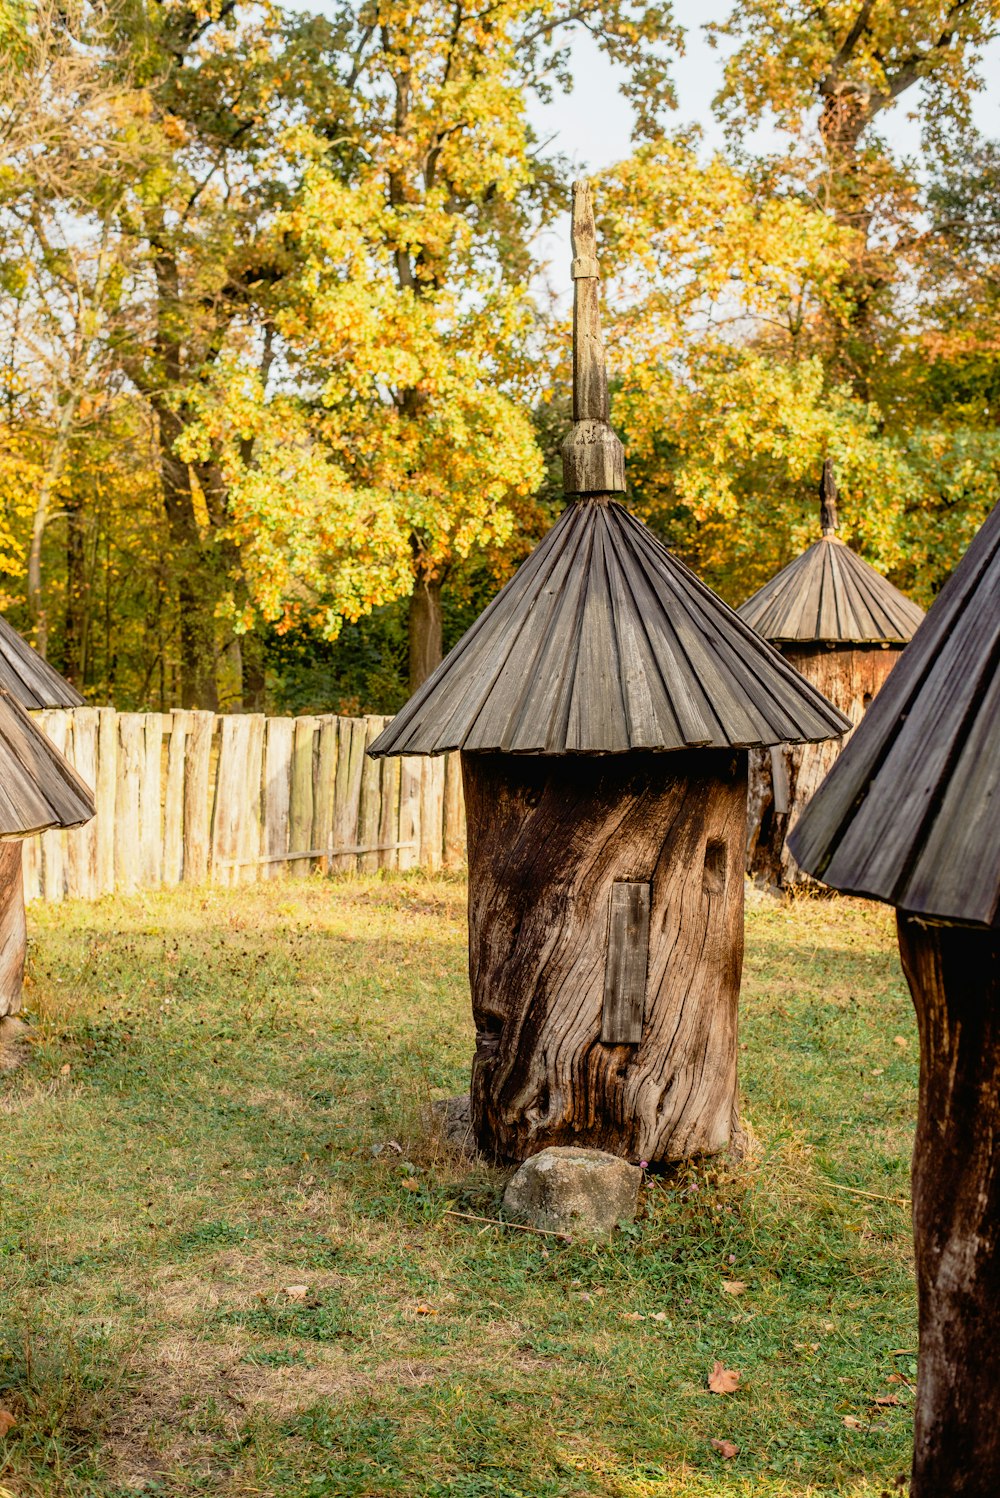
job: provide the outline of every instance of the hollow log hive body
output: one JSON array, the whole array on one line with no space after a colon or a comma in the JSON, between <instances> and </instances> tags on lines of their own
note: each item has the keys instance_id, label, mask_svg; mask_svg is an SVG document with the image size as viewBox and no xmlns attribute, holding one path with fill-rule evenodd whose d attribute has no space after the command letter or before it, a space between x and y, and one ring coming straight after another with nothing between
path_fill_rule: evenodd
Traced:
<instances>
[{"instance_id":1,"label":"hollow log hive body","mask_svg":"<svg viewBox=\"0 0 1000 1498\"><path fill-rule=\"evenodd\" d=\"M746 779L746 752L713 752L580 757L572 761L490 754L463 754L469 845L470 979L477 1036L472 1085L473 1120L481 1147L502 1158L521 1160L550 1145L584 1145L656 1164L726 1147L736 1104L737 1009L743 950L743 849ZM624 884L648 889L648 947L639 964L641 1038L634 1044L603 1040L602 1031L612 995L608 986L613 891Z\"/></svg>"},{"instance_id":2,"label":"hollow log hive body","mask_svg":"<svg viewBox=\"0 0 1000 1498\"><path fill-rule=\"evenodd\" d=\"M1000 1182L997 1156L1000 1138L1000 934L994 931L928 925L900 913L898 920L900 953L918 1017L921 1052L919 1109L912 1168L912 1198L920 1338L911 1498L939 1498L956 1493L968 1498L994 1498L1000 1491L1000 1431L994 1391L1000 1387Z\"/></svg>"},{"instance_id":3,"label":"hollow log hive body","mask_svg":"<svg viewBox=\"0 0 1000 1498\"><path fill-rule=\"evenodd\" d=\"M842 736L819 743L785 744L750 751L747 835L747 871L768 884L783 887L809 881L787 846L787 837L803 809L819 787L901 655L902 645L779 645L782 656L807 678L852 722L852 729Z\"/></svg>"}]
</instances>

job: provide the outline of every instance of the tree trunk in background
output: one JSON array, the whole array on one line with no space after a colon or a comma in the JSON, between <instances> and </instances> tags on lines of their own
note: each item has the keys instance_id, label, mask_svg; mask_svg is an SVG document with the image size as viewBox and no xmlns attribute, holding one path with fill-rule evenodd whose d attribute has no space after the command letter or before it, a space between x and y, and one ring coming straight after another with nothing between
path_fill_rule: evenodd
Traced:
<instances>
[{"instance_id":1,"label":"tree trunk in background","mask_svg":"<svg viewBox=\"0 0 1000 1498\"><path fill-rule=\"evenodd\" d=\"M409 688L411 695L423 684L441 662L443 655L443 633L441 599L442 584L439 578L430 576L419 564L415 572L414 589L410 599L408 619L409 651Z\"/></svg>"},{"instance_id":2,"label":"tree trunk in background","mask_svg":"<svg viewBox=\"0 0 1000 1498\"><path fill-rule=\"evenodd\" d=\"M574 1145L607 1150L628 1159L661 1163L725 1149L737 1117L737 1009L742 964L747 752L699 750L666 754L636 752L599 756L462 755L468 829L470 974L477 1041L472 1070L472 1119L482 1150L518 1162L548 1146Z\"/></svg>"},{"instance_id":3,"label":"tree trunk in background","mask_svg":"<svg viewBox=\"0 0 1000 1498\"><path fill-rule=\"evenodd\" d=\"M85 534L85 511L81 495L74 488L66 498L67 530L66 561L67 573L64 631L63 673L78 690L83 690L85 669L85 642L87 611L87 592Z\"/></svg>"},{"instance_id":4,"label":"tree trunk in background","mask_svg":"<svg viewBox=\"0 0 1000 1498\"><path fill-rule=\"evenodd\" d=\"M900 952L918 1018L920 1037L920 1095L912 1174L913 1223L919 1307L919 1351L911 1498L994 1498L1000 1491L1000 1188L1000 933L975 928L927 926L900 910L897 923Z\"/></svg>"},{"instance_id":5,"label":"tree trunk in background","mask_svg":"<svg viewBox=\"0 0 1000 1498\"><path fill-rule=\"evenodd\" d=\"M169 407L160 402L156 407L159 424L159 457L165 509L174 551L174 564L178 578L178 598L180 617L181 707L218 711L218 698L215 606L216 602L215 569L203 543L195 515L191 475L187 464L176 454L175 444L183 429L183 420Z\"/></svg>"},{"instance_id":6,"label":"tree trunk in background","mask_svg":"<svg viewBox=\"0 0 1000 1498\"><path fill-rule=\"evenodd\" d=\"M266 693L266 669L264 641L259 633L251 631L241 637L241 667L242 687L241 691L242 707L245 712L261 712L265 711Z\"/></svg>"},{"instance_id":7,"label":"tree trunk in background","mask_svg":"<svg viewBox=\"0 0 1000 1498\"><path fill-rule=\"evenodd\" d=\"M21 1006L21 997L26 948L26 926L22 874L22 843L20 839L0 841L0 1017L18 1012Z\"/></svg>"}]
</instances>

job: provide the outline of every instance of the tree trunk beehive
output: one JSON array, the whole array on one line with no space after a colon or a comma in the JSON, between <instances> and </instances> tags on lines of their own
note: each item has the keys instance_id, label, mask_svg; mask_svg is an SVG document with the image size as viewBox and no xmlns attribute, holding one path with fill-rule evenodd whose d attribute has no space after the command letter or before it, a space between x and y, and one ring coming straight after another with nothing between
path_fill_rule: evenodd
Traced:
<instances>
[{"instance_id":1,"label":"tree trunk beehive","mask_svg":"<svg viewBox=\"0 0 1000 1498\"><path fill-rule=\"evenodd\" d=\"M737 1006L742 965L746 752L712 751L551 758L463 754L469 847L470 970L476 1038L472 1083L473 1122L481 1149L502 1158L519 1161L550 1145L584 1145L654 1164L725 1148L736 1108Z\"/></svg>"},{"instance_id":2,"label":"tree trunk beehive","mask_svg":"<svg viewBox=\"0 0 1000 1498\"><path fill-rule=\"evenodd\" d=\"M767 883L781 888L812 881L803 873L787 846L787 837L801 812L821 784L900 657L902 646L813 644L778 646L784 658L818 688L853 723L852 731L820 743L786 744L750 751L748 809L747 872Z\"/></svg>"},{"instance_id":3,"label":"tree trunk beehive","mask_svg":"<svg viewBox=\"0 0 1000 1498\"><path fill-rule=\"evenodd\" d=\"M919 1108L913 1158L912 1191L920 1337L911 1498L936 1498L960 1493L970 1498L991 1498L1000 1492L1000 1425L983 1414L982 1391L1000 1388L1000 1170L996 1167L1000 1127L1000 935L996 931L929 925L898 913L900 953L917 1014L921 1049Z\"/></svg>"}]
</instances>

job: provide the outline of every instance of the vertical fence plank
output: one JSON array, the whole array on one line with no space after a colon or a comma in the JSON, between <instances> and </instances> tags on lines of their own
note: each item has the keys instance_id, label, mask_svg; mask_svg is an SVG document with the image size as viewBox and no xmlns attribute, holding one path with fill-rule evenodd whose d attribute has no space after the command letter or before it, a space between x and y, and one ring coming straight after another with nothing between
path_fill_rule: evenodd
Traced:
<instances>
[{"instance_id":1,"label":"vertical fence plank","mask_svg":"<svg viewBox=\"0 0 1000 1498\"><path fill-rule=\"evenodd\" d=\"M270 718L266 726L264 784L264 855L269 861L264 865L265 877L276 878L286 872L284 857L289 850L289 820L291 763L294 732L294 720L290 718Z\"/></svg>"},{"instance_id":2,"label":"vertical fence plank","mask_svg":"<svg viewBox=\"0 0 1000 1498\"><path fill-rule=\"evenodd\" d=\"M365 719L341 718L339 722L339 747L335 794L333 846L335 850L340 850L357 847L361 788L366 730ZM356 856L352 853L336 851L330 860L331 871L343 871L356 868Z\"/></svg>"},{"instance_id":3,"label":"vertical fence plank","mask_svg":"<svg viewBox=\"0 0 1000 1498\"><path fill-rule=\"evenodd\" d=\"M42 834L42 894L45 901L60 901L66 893L66 833L59 829L52 829ZM38 725L58 750L65 753L68 747L69 729L68 717L64 710L45 710L38 715Z\"/></svg>"},{"instance_id":4,"label":"vertical fence plank","mask_svg":"<svg viewBox=\"0 0 1000 1498\"><path fill-rule=\"evenodd\" d=\"M185 747L192 716L188 710L175 710L168 718L169 729L164 815L162 879L164 884L171 887L180 883L183 874L184 858L184 785Z\"/></svg>"},{"instance_id":5,"label":"vertical fence plank","mask_svg":"<svg viewBox=\"0 0 1000 1498\"><path fill-rule=\"evenodd\" d=\"M292 754L289 819L289 853L300 853L310 851L313 819L314 742L316 718L309 716L295 718ZM295 877L305 877L313 864L309 858L292 858L289 863L289 872Z\"/></svg>"},{"instance_id":6,"label":"vertical fence plank","mask_svg":"<svg viewBox=\"0 0 1000 1498\"><path fill-rule=\"evenodd\" d=\"M379 761L371 758L365 752L362 765L358 842L365 851L358 855L357 869L362 872L372 872L379 866L379 854L375 850L378 844L381 819L381 766ZM382 716L368 715L365 719L365 747L366 751L381 732L386 720Z\"/></svg>"},{"instance_id":7,"label":"vertical fence plank","mask_svg":"<svg viewBox=\"0 0 1000 1498\"><path fill-rule=\"evenodd\" d=\"M420 799L420 833L419 844L421 868L427 873L438 872L442 866L443 846L443 818L445 767L444 756L424 757Z\"/></svg>"},{"instance_id":8,"label":"vertical fence plank","mask_svg":"<svg viewBox=\"0 0 1000 1498\"><path fill-rule=\"evenodd\" d=\"M246 798L247 748L252 726L249 717L238 715L227 715L220 718L221 729L212 818L211 875L213 883L228 886L239 882L243 820L247 814ZM258 815L255 804L252 815Z\"/></svg>"},{"instance_id":9,"label":"vertical fence plank","mask_svg":"<svg viewBox=\"0 0 1000 1498\"><path fill-rule=\"evenodd\" d=\"M115 870L115 821L118 754L118 715L113 708L98 708L96 798L96 834L97 894L102 895L113 893L116 887Z\"/></svg>"},{"instance_id":10,"label":"vertical fence plank","mask_svg":"<svg viewBox=\"0 0 1000 1498\"><path fill-rule=\"evenodd\" d=\"M261 806L265 717L261 714L247 715L244 769L244 795L243 812L238 841L238 883L254 883L261 877L262 831L262 811Z\"/></svg>"},{"instance_id":11,"label":"vertical fence plank","mask_svg":"<svg viewBox=\"0 0 1000 1498\"><path fill-rule=\"evenodd\" d=\"M24 840L22 844L22 870L24 897L26 903L41 897L41 839L37 835Z\"/></svg>"},{"instance_id":12,"label":"vertical fence plank","mask_svg":"<svg viewBox=\"0 0 1000 1498\"><path fill-rule=\"evenodd\" d=\"M466 833L462 776L460 755L457 751L445 755L445 772L443 814L443 863L445 868L451 870L461 868L466 856Z\"/></svg>"},{"instance_id":13,"label":"vertical fence plank","mask_svg":"<svg viewBox=\"0 0 1000 1498\"><path fill-rule=\"evenodd\" d=\"M400 760L400 791L399 836L400 844L398 867L402 870L414 868L420 863L421 787L424 759L416 756L402 756Z\"/></svg>"},{"instance_id":14,"label":"vertical fence plank","mask_svg":"<svg viewBox=\"0 0 1000 1498\"><path fill-rule=\"evenodd\" d=\"M336 716L326 715L319 720L318 753L314 799L312 846L325 851L319 865L325 873L330 869L330 851L333 845L333 824L339 736Z\"/></svg>"},{"instance_id":15,"label":"vertical fence plank","mask_svg":"<svg viewBox=\"0 0 1000 1498\"><path fill-rule=\"evenodd\" d=\"M193 711L185 751L184 822L184 846L183 877L185 882L203 883L208 877L212 802L210 795L210 777L212 742L216 717L209 711Z\"/></svg>"},{"instance_id":16,"label":"vertical fence plank","mask_svg":"<svg viewBox=\"0 0 1000 1498\"><path fill-rule=\"evenodd\" d=\"M141 869L141 817L140 804L142 777L145 765L145 715L129 713L118 715L118 762L115 804L114 851L117 890L128 893L138 889Z\"/></svg>"},{"instance_id":17,"label":"vertical fence plank","mask_svg":"<svg viewBox=\"0 0 1000 1498\"><path fill-rule=\"evenodd\" d=\"M399 843L400 760L396 755L381 759L381 815L378 841L382 846L378 855L378 867L396 869L399 865L399 848L392 845Z\"/></svg>"},{"instance_id":18,"label":"vertical fence plank","mask_svg":"<svg viewBox=\"0 0 1000 1498\"><path fill-rule=\"evenodd\" d=\"M160 885L163 849L162 802L163 714L147 712L144 716L144 760L140 792L140 881L143 887L156 888Z\"/></svg>"},{"instance_id":19,"label":"vertical fence plank","mask_svg":"<svg viewBox=\"0 0 1000 1498\"><path fill-rule=\"evenodd\" d=\"M66 836L67 862L67 893L73 897L93 899L98 891L97 868L97 831L96 817L82 827L69 831ZM83 781L96 795L97 779L98 709L80 706L69 714L71 733L69 758Z\"/></svg>"}]
</instances>

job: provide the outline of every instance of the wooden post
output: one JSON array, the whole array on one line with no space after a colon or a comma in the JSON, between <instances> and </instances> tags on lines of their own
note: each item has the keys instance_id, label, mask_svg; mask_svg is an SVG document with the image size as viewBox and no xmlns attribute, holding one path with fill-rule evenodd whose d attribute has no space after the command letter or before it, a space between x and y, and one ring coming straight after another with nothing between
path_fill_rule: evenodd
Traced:
<instances>
[{"instance_id":1,"label":"wooden post","mask_svg":"<svg viewBox=\"0 0 1000 1498\"><path fill-rule=\"evenodd\" d=\"M250 714L245 717L243 774L244 780L244 799L238 826L236 857L238 861L234 883L254 883L260 878L260 860L263 848L262 809L262 791L265 721L263 714Z\"/></svg>"},{"instance_id":2,"label":"wooden post","mask_svg":"<svg viewBox=\"0 0 1000 1498\"><path fill-rule=\"evenodd\" d=\"M111 708L100 708L98 713L97 771L96 790L96 831L97 895L105 895L115 892L115 822L117 791L118 749L119 737L116 711Z\"/></svg>"},{"instance_id":3,"label":"wooden post","mask_svg":"<svg viewBox=\"0 0 1000 1498\"><path fill-rule=\"evenodd\" d=\"M996 1161L1000 1132L1000 933L994 930L926 924L900 910L897 925L902 962L917 1013L921 1052L919 1108L912 1169L913 1222L920 1330L911 1498L990 1498L1000 1492L1000 1426L992 1416L1000 1374L1000 1173Z\"/></svg>"},{"instance_id":4,"label":"wooden post","mask_svg":"<svg viewBox=\"0 0 1000 1498\"><path fill-rule=\"evenodd\" d=\"M67 892L71 897L93 899L98 892L97 849L97 817L80 827L66 833L67 859ZM71 750L68 757L85 784L97 793L98 709L81 707L71 711Z\"/></svg>"},{"instance_id":5,"label":"wooden post","mask_svg":"<svg viewBox=\"0 0 1000 1498\"><path fill-rule=\"evenodd\" d=\"M140 795L141 851L140 882L144 888L157 888L160 882L163 850L162 803L163 716L159 713L144 714L144 758Z\"/></svg>"},{"instance_id":6,"label":"wooden post","mask_svg":"<svg viewBox=\"0 0 1000 1498\"><path fill-rule=\"evenodd\" d=\"M325 851L319 865L324 873L330 871L330 850L333 844L333 825L339 736L336 716L324 715L319 721L319 746L316 770L312 840L312 846Z\"/></svg>"},{"instance_id":7,"label":"wooden post","mask_svg":"<svg viewBox=\"0 0 1000 1498\"><path fill-rule=\"evenodd\" d=\"M20 1009L26 949L26 928L24 890L22 880L22 845L20 839L0 840L0 1018L17 1013Z\"/></svg>"},{"instance_id":8,"label":"wooden post","mask_svg":"<svg viewBox=\"0 0 1000 1498\"><path fill-rule=\"evenodd\" d=\"M464 798L462 783L462 771L460 754L452 752L445 757L445 774L443 820L443 864L447 870L459 869L464 864L466 848L466 832Z\"/></svg>"},{"instance_id":9,"label":"wooden post","mask_svg":"<svg viewBox=\"0 0 1000 1498\"><path fill-rule=\"evenodd\" d=\"M382 809L381 800L381 767L378 760L365 757L363 761L358 830L358 846L375 850L379 842ZM369 714L365 719L365 749L369 748L383 728L386 718ZM379 867L379 854L375 851L358 854L357 868L362 872L372 872Z\"/></svg>"},{"instance_id":10,"label":"wooden post","mask_svg":"<svg viewBox=\"0 0 1000 1498\"><path fill-rule=\"evenodd\" d=\"M191 712L186 710L175 710L168 719L169 725L166 788L164 806L163 877L164 885L175 886L182 880L184 864L184 779L186 738L191 726Z\"/></svg>"},{"instance_id":11,"label":"wooden post","mask_svg":"<svg viewBox=\"0 0 1000 1498\"><path fill-rule=\"evenodd\" d=\"M655 1163L721 1150L728 1143L736 1109L737 1006L742 960L746 753L697 749L667 756L643 753L555 759L497 754L462 755L469 834L470 969L476 1037L472 1085L473 1122L481 1148L500 1157L519 1161L550 1145L581 1145ZM622 884L643 889L633 900Z\"/></svg>"},{"instance_id":12,"label":"wooden post","mask_svg":"<svg viewBox=\"0 0 1000 1498\"><path fill-rule=\"evenodd\" d=\"M400 845L398 866L401 871L415 868L420 862L422 759L416 756L400 756L400 769L399 841Z\"/></svg>"},{"instance_id":13,"label":"wooden post","mask_svg":"<svg viewBox=\"0 0 1000 1498\"><path fill-rule=\"evenodd\" d=\"M341 718L339 728L339 744L334 813L334 850L354 848L358 843L360 800L366 737L366 724L363 718ZM331 861L331 871L344 871L356 868L356 854L335 851Z\"/></svg>"},{"instance_id":14,"label":"wooden post","mask_svg":"<svg viewBox=\"0 0 1000 1498\"><path fill-rule=\"evenodd\" d=\"M289 853L307 852L313 847L311 843L314 808L314 743L317 719L311 715L295 718L291 767ZM314 863L307 857L291 859L289 863L289 873L294 877L307 877Z\"/></svg>"},{"instance_id":15,"label":"wooden post","mask_svg":"<svg viewBox=\"0 0 1000 1498\"><path fill-rule=\"evenodd\" d=\"M265 877L274 879L288 871L283 857L289 850L289 814L292 748L294 735L294 720L290 718L273 718L268 720L266 730L264 784L264 850L269 860L265 867Z\"/></svg>"},{"instance_id":16,"label":"wooden post","mask_svg":"<svg viewBox=\"0 0 1000 1498\"><path fill-rule=\"evenodd\" d=\"M118 892L131 893L139 887L141 867L141 819L140 802L142 777L145 764L145 714L119 714L118 721L119 750L118 755L118 771L115 810L115 854L116 888Z\"/></svg>"},{"instance_id":17,"label":"wooden post","mask_svg":"<svg viewBox=\"0 0 1000 1498\"><path fill-rule=\"evenodd\" d=\"M382 846L378 855L378 867L395 869L399 867L400 849L395 845L399 843L400 760L395 756L381 760L381 813L378 840ZM390 721L383 718L382 723Z\"/></svg>"},{"instance_id":18,"label":"wooden post","mask_svg":"<svg viewBox=\"0 0 1000 1498\"><path fill-rule=\"evenodd\" d=\"M62 900L66 893L67 833L56 827L42 834L42 887L45 900L49 902ZM66 753L69 734L69 724L65 710L49 709L39 714L40 728L61 753Z\"/></svg>"},{"instance_id":19,"label":"wooden post","mask_svg":"<svg viewBox=\"0 0 1000 1498\"><path fill-rule=\"evenodd\" d=\"M419 858L420 866L425 872L432 873L440 871L443 858L444 788L445 764L443 756L427 757L422 762L422 774L420 804L420 829Z\"/></svg>"},{"instance_id":20,"label":"wooden post","mask_svg":"<svg viewBox=\"0 0 1000 1498\"><path fill-rule=\"evenodd\" d=\"M192 711L185 753L184 822L184 882L189 883L202 883L208 878L211 821L210 778L212 742L216 718L210 711Z\"/></svg>"}]
</instances>

